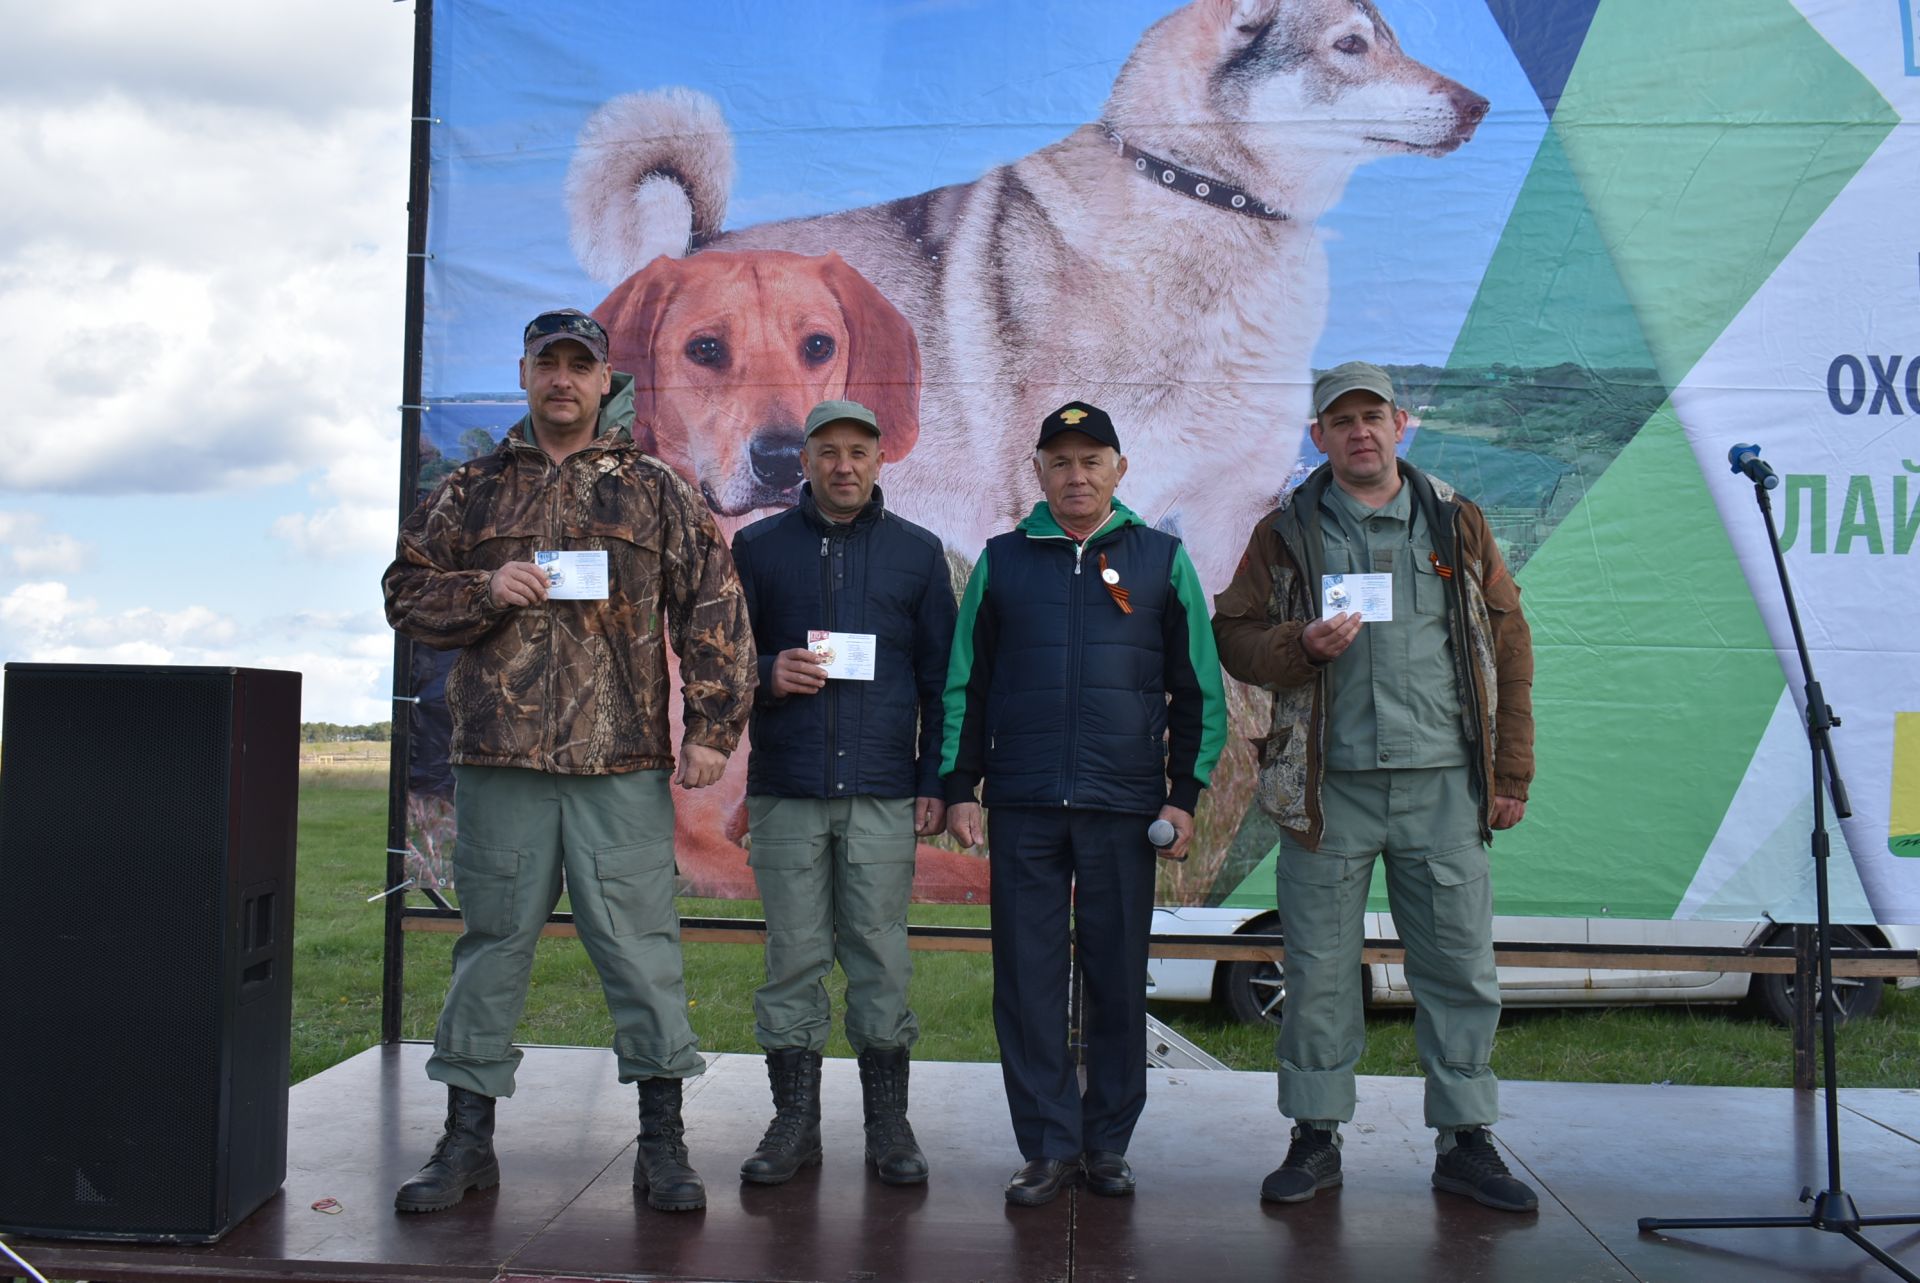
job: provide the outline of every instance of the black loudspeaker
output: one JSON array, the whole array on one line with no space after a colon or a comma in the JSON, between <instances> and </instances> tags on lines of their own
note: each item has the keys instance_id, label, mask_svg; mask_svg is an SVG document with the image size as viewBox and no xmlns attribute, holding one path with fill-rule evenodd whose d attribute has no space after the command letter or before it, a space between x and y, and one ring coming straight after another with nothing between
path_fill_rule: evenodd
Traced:
<instances>
[{"instance_id":1,"label":"black loudspeaker","mask_svg":"<svg viewBox=\"0 0 1920 1283\"><path fill-rule=\"evenodd\" d=\"M0 772L0 1230L45 1237L180 1242L213 1242L274 1194L285 1177L300 674L249 669L13 664L6 665Z\"/></svg>"}]
</instances>

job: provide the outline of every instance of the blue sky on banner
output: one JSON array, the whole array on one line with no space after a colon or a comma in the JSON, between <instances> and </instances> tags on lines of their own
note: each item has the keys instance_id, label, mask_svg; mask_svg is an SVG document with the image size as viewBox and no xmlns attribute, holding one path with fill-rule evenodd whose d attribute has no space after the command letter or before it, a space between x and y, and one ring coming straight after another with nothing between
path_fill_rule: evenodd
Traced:
<instances>
[{"instance_id":1,"label":"blue sky on banner","mask_svg":"<svg viewBox=\"0 0 1920 1283\"><path fill-rule=\"evenodd\" d=\"M684 85L719 100L735 137L736 174L727 227L856 207L975 178L1096 119L1116 73L1146 28L1177 6L1162 0L1113 0L1046 7L974 0L791 6L728 3L688 6L667 20L658 6L609 6L590 38L502 0L443 0L436 8L436 199L449 214L431 227L427 395L432 398L513 390L513 337L527 314L562 302L591 308L606 293L579 269L569 248L562 179L582 122L601 103L620 93ZM1320 365L1364 355L1391 362L1444 361L1546 126L1540 103L1484 0L1389 0L1382 6L1407 52L1491 99L1492 113L1468 147L1440 160L1400 155L1361 167L1339 206L1322 220L1336 299L1316 356Z\"/></svg>"}]
</instances>

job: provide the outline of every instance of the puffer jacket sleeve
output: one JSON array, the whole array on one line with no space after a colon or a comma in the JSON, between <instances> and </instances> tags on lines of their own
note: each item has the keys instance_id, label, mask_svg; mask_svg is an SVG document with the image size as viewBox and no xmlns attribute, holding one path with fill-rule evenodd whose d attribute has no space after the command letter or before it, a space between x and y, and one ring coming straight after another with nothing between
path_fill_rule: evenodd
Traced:
<instances>
[{"instance_id":1,"label":"puffer jacket sleeve","mask_svg":"<svg viewBox=\"0 0 1920 1283\"><path fill-rule=\"evenodd\" d=\"M940 770L944 745L945 691L957 618L950 570L944 550L938 546L928 549L932 563L917 610L914 629L914 674L919 703L919 735L917 773L917 797L943 798Z\"/></svg>"},{"instance_id":2,"label":"puffer jacket sleeve","mask_svg":"<svg viewBox=\"0 0 1920 1283\"><path fill-rule=\"evenodd\" d=\"M946 678L940 772L948 805L973 801L985 771L986 741L985 720L987 695L991 687L997 636L992 605L987 599L989 569L988 550L983 550L973 569L958 612Z\"/></svg>"},{"instance_id":3,"label":"puffer jacket sleeve","mask_svg":"<svg viewBox=\"0 0 1920 1283\"><path fill-rule=\"evenodd\" d=\"M1269 606L1274 590L1274 567L1293 563L1270 514L1257 523L1229 586L1214 598L1213 630L1222 668L1237 680L1269 690L1303 686L1317 678L1322 670L1307 654L1300 638L1310 618L1286 618L1276 623L1269 618Z\"/></svg>"},{"instance_id":4,"label":"puffer jacket sleeve","mask_svg":"<svg viewBox=\"0 0 1920 1283\"><path fill-rule=\"evenodd\" d=\"M671 644L680 661L686 742L730 753L737 745L748 716L757 682L757 662L746 600L726 544L708 508L682 479L665 469L656 469L662 536L662 590Z\"/></svg>"},{"instance_id":5,"label":"puffer jacket sleeve","mask_svg":"<svg viewBox=\"0 0 1920 1283\"><path fill-rule=\"evenodd\" d=\"M489 593L491 571L463 568L465 518L471 474L462 469L448 475L402 525L395 558L382 578L387 620L396 631L437 650L469 646L493 630L514 608L494 604Z\"/></svg>"}]
</instances>

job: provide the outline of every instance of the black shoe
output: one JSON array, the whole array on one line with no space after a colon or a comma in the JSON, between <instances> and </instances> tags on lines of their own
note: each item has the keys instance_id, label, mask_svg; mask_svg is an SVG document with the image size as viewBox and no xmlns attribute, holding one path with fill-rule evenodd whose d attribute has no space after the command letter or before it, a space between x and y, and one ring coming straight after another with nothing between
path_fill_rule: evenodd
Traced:
<instances>
[{"instance_id":1,"label":"black shoe","mask_svg":"<svg viewBox=\"0 0 1920 1283\"><path fill-rule=\"evenodd\" d=\"M448 1086L449 1103L443 1133L429 1161L396 1192L395 1209L404 1212L431 1212L444 1210L458 1204L469 1190L487 1189L499 1183L500 1172L491 1144L495 1125L495 1099L457 1087Z\"/></svg>"},{"instance_id":2,"label":"black shoe","mask_svg":"<svg viewBox=\"0 0 1920 1283\"><path fill-rule=\"evenodd\" d=\"M1537 1211L1539 1197L1530 1187L1512 1175L1488 1133L1480 1127L1455 1132L1455 1147L1437 1156L1432 1182L1436 1189L1467 1196L1488 1207L1513 1212Z\"/></svg>"},{"instance_id":3,"label":"black shoe","mask_svg":"<svg viewBox=\"0 0 1920 1283\"><path fill-rule=\"evenodd\" d=\"M859 1053L858 1064L862 1088L867 1162L883 1184L908 1185L926 1181L930 1170L907 1119L909 1070L909 1057L906 1047L886 1049L869 1048Z\"/></svg>"},{"instance_id":4,"label":"black shoe","mask_svg":"<svg viewBox=\"0 0 1920 1283\"><path fill-rule=\"evenodd\" d=\"M649 1207L664 1211L689 1211L706 1207L705 1185L690 1164L682 1115L682 1079L656 1077L638 1081L640 1130L633 1179L634 1188L643 1190Z\"/></svg>"},{"instance_id":5,"label":"black shoe","mask_svg":"<svg viewBox=\"0 0 1920 1283\"><path fill-rule=\"evenodd\" d=\"M820 1126L821 1054L802 1047L769 1051L766 1056L770 1088L776 1112L755 1152L741 1165L741 1179L758 1184L781 1184L791 1179L803 1166L818 1165L822 1160Z\"/></svg>"},{"instance_id":6,"label":"black shoe","mask_svg":"<svg viewBox=\"0 0 1920 1283\"><path fill-rule=\"evenodd\" d=\"M1266 1177L1261 1188L1261 1198L1267 1202L1294 1203L1311 1200L1318 1191L1342 1184L1341 1154L1332 1131L1296 1125L1292 1130L1292 1140L1287 1154L1280 1167Z\"/></svg>"},{"instance_id":7,"label":"black shoe","mask_svg":"<svg viewBox=\"0 0 1920 1283\"><path fill-rule=\"evenodd\" d=\"M1082 1166L1088 1188L1092 1193L1105 1197L1117 1197L1131 1195L1136 1187L1134 1175L1124 1155L1113 1151L1091 1150L1083 1155Z\"/></svg>"},{"instance_id":8,"label":"black shoe","mask_svg":"<svg viewBox=\"0 0 1920 1283\"><path fill-rule=\"evenodd\" d=\"M1052 1201L1062 1189L1078 1183L1082 1170L1078 1159L1061 1159L1041 1158L1031 1160L1015 1173L1005 1188L1005 1197L1009 1203L1022 1206L1038 1206Z\"/></svg>"}]
</instances>

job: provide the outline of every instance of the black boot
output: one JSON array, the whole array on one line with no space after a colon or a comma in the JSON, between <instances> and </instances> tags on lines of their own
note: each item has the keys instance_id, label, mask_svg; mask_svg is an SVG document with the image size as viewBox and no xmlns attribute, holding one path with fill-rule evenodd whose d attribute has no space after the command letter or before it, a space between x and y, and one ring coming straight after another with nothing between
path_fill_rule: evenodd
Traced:
<instances>
[{"instance_id":1,"label":"black boot","mask_svg":"<svg viewBox=\"0 0 1920 1283\"><path fill-rule=\"evenodd\" d=\"M771 1092L776 1112L757 1150L741 1166L741 1177L751 1183L778 1184L789 1180L804 1166L820 1164L822 1157L820 1128L821 1054L801 1047L769 1051L766 1056Z\"/></svg>"},{"instance_id":2,"label":"black boot","mask_svg":"<svg viewBox=\"0 0 1920 1283\"><path fill-rule=\"evenodd\" d=\"M499 1183L499 1168L492 1146L495 1123L495 1099L458 1087L448 1086L448 1110L443 1133L430 1159L415 1176L399 1187L394 1206L401 1212L433 1212L457 1205L469 1190L490 1188Z\"/></svg>"},{"instance_id":3,"label":"black boot","mask_svg":"<svg viewBox=\"0 0 1920 1283\"><path fill-rule=\"evenodd\" d=\"M705 1185L689 1163L682 1112L682 1079L655 1077L638 1081L640 1130L633 1179L634 1188L644 1191L648 1206L661 1211L697 1210L706 1207Z\"/></svg>"},{"instance_id":4,"label":"black boot","mask_svg":"<svg viewBox=\"0 0 1920 1283\"><path fill-rule=\"evenodd\" d=\"M859 1054L858 1063L862 1088L866 1143L866 1160L882 1183L893 1185L917 1184L926 1181L930 1170L907 1119L909 1071L909 1053L905 1047L886 1049L869 1048Z\"/></svg>"}]
</instances>

